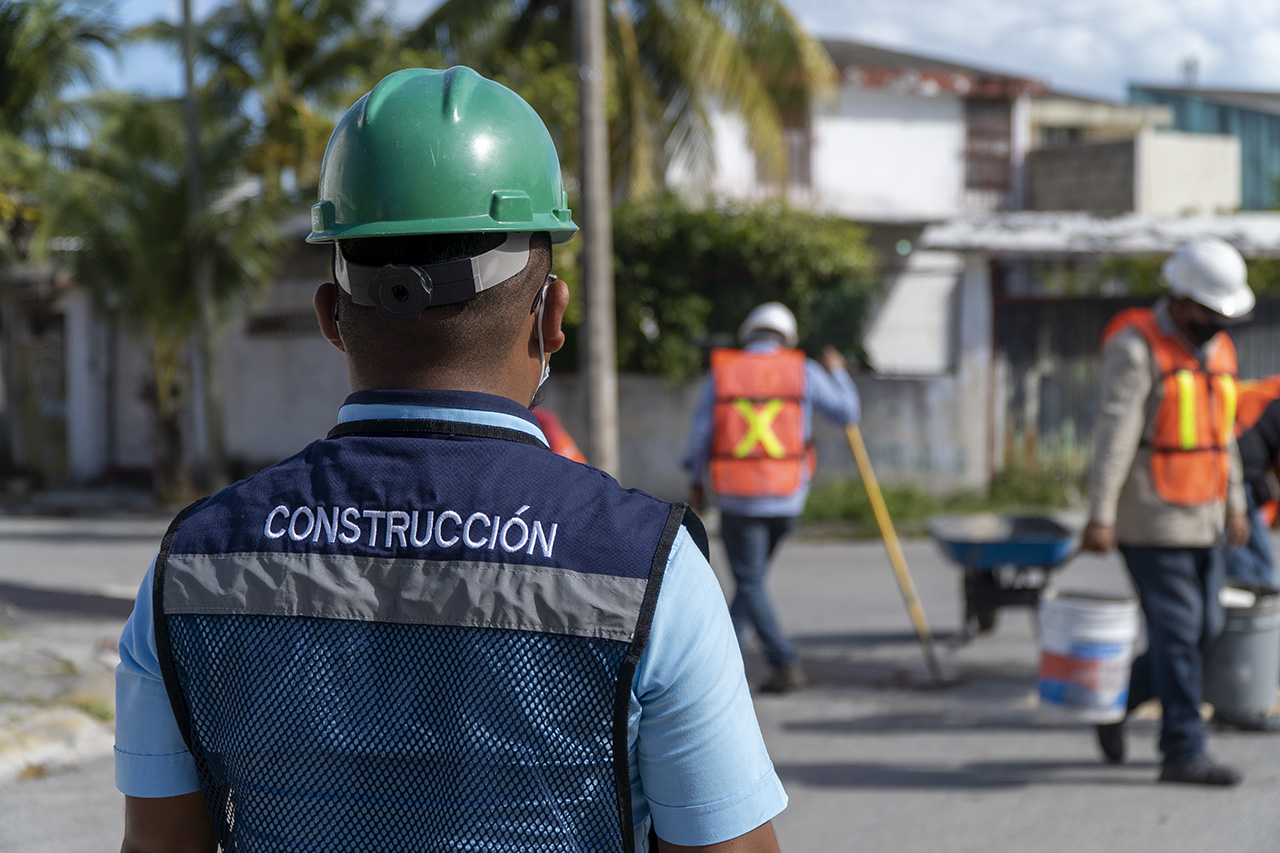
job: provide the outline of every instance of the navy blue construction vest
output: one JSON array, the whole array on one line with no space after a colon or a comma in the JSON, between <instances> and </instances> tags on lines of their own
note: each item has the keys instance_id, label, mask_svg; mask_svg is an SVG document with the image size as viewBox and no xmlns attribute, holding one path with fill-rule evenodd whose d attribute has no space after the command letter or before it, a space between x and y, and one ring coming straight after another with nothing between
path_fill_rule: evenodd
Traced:
<instances>
[{"instance_id":1,"label":"navy blue construction vest","mask_svg":"<svg viewBox=\"0 0 1280 853\"><path fill-rule=\"evenodd\" d=\"M623 490L606 474L555 456L531 436L509 429L440 421L398 420L345 423L295 456L188 509L171 524L155 568L154 605L157 648L173 711L193 756L216 835L226 851L632 851L633 847L626 718L635 667L643 651L669 551L683 522L705 552L705 534L693 514L640 492Z\"/></svg>"}]
</instances>

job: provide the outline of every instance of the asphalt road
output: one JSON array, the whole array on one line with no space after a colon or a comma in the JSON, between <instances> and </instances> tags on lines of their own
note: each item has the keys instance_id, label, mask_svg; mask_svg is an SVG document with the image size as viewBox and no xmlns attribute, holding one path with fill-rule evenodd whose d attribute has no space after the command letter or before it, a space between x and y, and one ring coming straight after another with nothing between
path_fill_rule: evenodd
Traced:
<instances>
[{"instance_id":1,"label":"asphalt road","mask_svg":"<svg viewBox=\"0 0 1280 853\"><path fill-rule=\"evenodd\" d=\"M1036 707L1035 674L1039 651L1030 609L1001 609L994 631L960 641L960 573L929 540L905 543L906 558L931 625L946 683L931 679L884 550L878 543L823 542L796 538L783 544L772 581L786 624L798 641L813 684L795 695L756 697L757 713L775 764L791 798L790 806L774 823L786 851L883 851L968 853L1118 851L1144 853L1276 851L1280 841L1280 735L1214 732L1209 743L1213 755L1242 769L1246 782L1231 791L1157 784L1156 721L1151 712L1130 724L1129 763L1116 768L1100 763L1089 725L1045 717ZM0 584L95 594L135 589L163 531L163 522L90 525L69 521L30 523L19 531L0 518ZM0 783L0 853L58 853L118 850L121 799L112 786L110 760L103 750L31 778ZM121 622L114 614L76 617L36 600L3 622L50 643L78 647ZM1079 557L1054 576L1059 588L1126 593L1127 581L1118 558ZM764 672L751 643L745 651L750 677Z\"/></svg>"}]
</instances>

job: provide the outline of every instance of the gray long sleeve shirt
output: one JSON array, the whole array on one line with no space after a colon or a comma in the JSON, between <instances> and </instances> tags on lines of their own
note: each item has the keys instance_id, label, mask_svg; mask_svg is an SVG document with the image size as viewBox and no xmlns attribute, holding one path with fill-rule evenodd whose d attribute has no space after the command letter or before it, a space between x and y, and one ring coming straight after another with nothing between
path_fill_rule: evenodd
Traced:
<instances>
[{"instance_id":1,"label":"gray long sleeve shirt","mask_svg":"<svg viewBox=\"0 0 1280 853\"><path fill-rule=\"evenodd\" d=\"M1116 334L1103 349L1090 476L1090 521L1113 526L1120 545L1168 547L1211 547L1221 540L1227 513L1242 514L1246 508L1238 446L1234 438L1229 441L1230 470L1226 511L1220 501L1191 507L1170 504L1157 495L1152 477L1150 444L1155 416L1165 396L1158 366L1144 337L1132 327ZM1165 299L1153 308L1162 330L1176 334ZM1216 337L1207 347L1218 345Z\"/></svg>"}]
</instances>

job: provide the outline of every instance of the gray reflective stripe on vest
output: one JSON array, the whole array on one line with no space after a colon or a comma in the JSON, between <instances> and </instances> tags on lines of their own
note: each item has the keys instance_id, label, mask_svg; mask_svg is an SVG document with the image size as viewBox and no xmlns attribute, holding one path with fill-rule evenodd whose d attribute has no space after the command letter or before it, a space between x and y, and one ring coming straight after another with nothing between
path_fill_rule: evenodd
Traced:
<instances>
[{"instance_id":1,"label":"gray reflective stripe on vest","mask_svg":"<svg viewBox=\"0 0 1280 853\"><path fill-rule=\"evenodd\" d=\"M222 555L169 554L165 571L164 613L170 616L183 614L291 616L532 631L626 641L631 641L649 580L574 572L552 568L479 562L414 560L340 555L262 553L234 553Z\"/></svg>"}]
</instances>

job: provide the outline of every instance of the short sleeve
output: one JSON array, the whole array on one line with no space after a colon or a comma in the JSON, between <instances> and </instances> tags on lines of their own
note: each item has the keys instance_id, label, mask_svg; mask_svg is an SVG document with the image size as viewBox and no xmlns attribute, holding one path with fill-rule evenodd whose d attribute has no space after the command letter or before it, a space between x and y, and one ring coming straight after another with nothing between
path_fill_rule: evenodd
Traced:
<instances>
[{"instance_id":1,"label":"short sleeve","mask_svg":"<svg viewBox=\"0 0 1280 853\"><path fill-rule=\"evenodd\" d=\"M146 798L177 796L200 790L194 760L180 733L169 702L159 665L153 626L151 596L155 564L154 560L144 578L133 610L125 626L119 645L121 661L116 670L115 772L117 789L127 796Z\"/></svg>"},{"instance_id":2,"label":"short sleeve","mask_svg":"<svg viewBox=\"0 0 1280 853\"><path fill-rule=\"evenodd\" d=\"M742 835L772 819L786 807L787 798L768 755L754 711L740 652L720 587L710 566L684 529L673 546L657 604L648 643L638 667L633 687L633 812L637 824L650 815L658 836L676 845L695 846L716 843Z\"/></svg>"}]
</instances>

